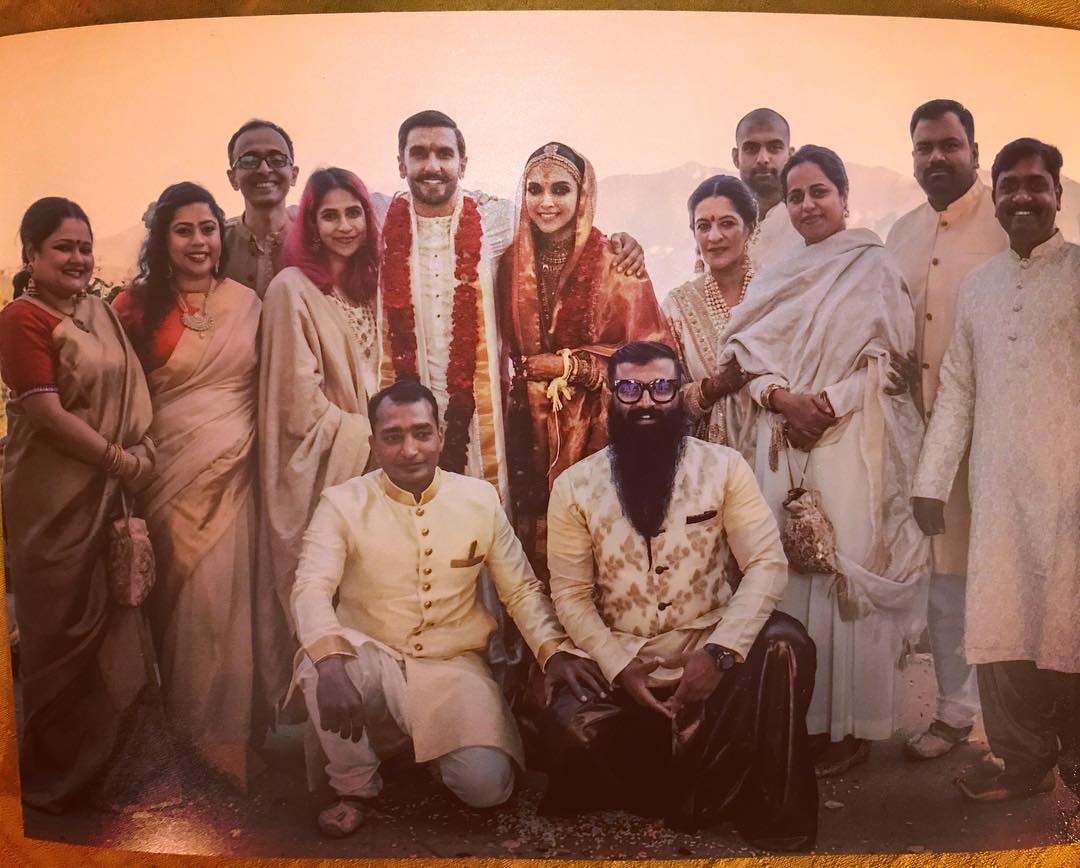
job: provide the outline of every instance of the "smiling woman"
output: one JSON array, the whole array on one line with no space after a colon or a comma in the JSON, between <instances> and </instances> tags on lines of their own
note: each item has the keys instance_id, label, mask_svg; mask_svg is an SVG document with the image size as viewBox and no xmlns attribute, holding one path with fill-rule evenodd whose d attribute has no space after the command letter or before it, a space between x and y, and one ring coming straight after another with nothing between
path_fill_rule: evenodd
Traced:
<instances>
[{"instance_id":1,"label":"smiling woman","mask_svg":"<svg viewBox=\"0 0 1080 868\"><path fill-rule=\"evenodd\" d=\"M270 283L263 301L258 428L262 503L258 580L255 603L257 671L260 693L271 705L283 697L289 684L296 645L290 599L303 536L323 489L362 474L368 465L370 427L367 416L367 399L377 391L379 354L375 316L380 238L371 199L365 184L349 170L333 167L311 173L284 245L284 268Z\"/></svg>"},{"instance_id":2,"label":"smiling woman","mask_svg":"<svg viewBox=\"0 0 1080 868\"><path fill-rule=\"evenodd\" d=\"M13 392L6 407L11 429L4 449L3 504L16 612L19 625L24 726L20 770L23 801L34 807L59 813L81 800L115 807L146 804L147 784L167 784L163 722L152 679L153 664L141 639L143 611L118 605L111 599L106 563L109 523L121 514L122 488L143 483L153 467L154 447L148 436L152 408L141 366L112 309L85 291L93 269L93 238L86 214L71 200L51 197L35 202L25 213L20 230L24 267L15 280L16 299L0 313L0 373Z\"/></svg>"},{"instance_id":3,"label":"smiling woman","mask_svg":"<svg viewBox=\"0 0 1080 868\"><path fill-rule=\"evenodd\" d=\"M815 687L807 718L808 731L818 741L818 777L837 775L868 758L869 741L890 738L900 693L896 673L903 642L916 642L925 623L929 546L913 520L908 500L923 425L910 395L887 392L889 363L912 352L915 332L912 305L898 268L873 231L845 228L848 182L844 163L831 149L807 144L795 153L780 175L793 227L808 241L803 251L785 262L765 268L733 315L721 362L736 360L753 378L747 388L763 411L757 426L757 474L763 492L781 526L802 488L813 491L836 533L836 574L798 572L793 566L779 609L802 621L817 646L818 661ZM798 336L798 351L792 351L792 336Z\"/></svg>"},{"instance_id":4,"label":"smiling woman","mask_svg":"<svg viewBox=\"0 0 1080 868\"><path fill-rule=\"evenodd\" d=\"M623 343L634 340L672 341L648 277L633 277L615 270L615 257L604 235L592 224L596 203L596 180L591 164L568 145L552 142L532 152L521 181L522 210L512 249L503 259L500 280L504 325L513 354L514 378L508 409L507 445L511 476L510 483L517 531L538 575L547 579L545 514L550 487L562 470L608 445L605 361Z\"/></svg>"},{"instance_id":5,"label":"smiling woman","mask_svg":"<svg viewBox=\"0 0 1080 868\"><path fill-rule=\"evenodd\" d=\"M670 291L662 306L677 344L685 371L684 403L696 437L737 449L752 463L756 446L756 409L745 388L746 379L736 363L720 368L716 355L727 333L733 310L743 301L754 275L749 249L758 231L759 201L742 180L731 176L717 175L703 181L689 197L688 206L691 228L706 270L703 275Z\"/></svg>"},{"instance_id":6,"label":"smiling woman","mask_svg":"<svg viewBox=\"0 0 1080 868\"><path fill-rule=\"evenodd\" d=\"M170 186L159 197L140 259L140 277L113 303L146 367L154 415L150 432L158 448L158 471L140 493L140 503L154 542L159 579L148 602L168 716L199 757L243 788L247 782L253 689L252 590L256 536L255 461L254 445L260 301L252 290L220 276L224 217L213 197L200 186L186 182Z\"/></svg>"}]
</instances>

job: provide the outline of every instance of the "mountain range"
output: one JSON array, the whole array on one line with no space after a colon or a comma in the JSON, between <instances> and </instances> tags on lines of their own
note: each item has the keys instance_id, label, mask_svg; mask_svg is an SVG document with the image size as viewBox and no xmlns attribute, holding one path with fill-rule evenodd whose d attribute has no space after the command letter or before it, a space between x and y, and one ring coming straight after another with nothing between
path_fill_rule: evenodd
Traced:
<instances>
[{"instance_id":1,"label":"mountain range","mask_svg":"<svg viewBox=\"0 0 1080 868\"><path fill-rule=\"evenodd\" d=\"M712 175L731 172L726 168L709 167L690 161L680 167L653 174L609 176L599 181L596 223L605 233L626 232L638 240L645 249L647 266L658 296L662 298L673 288L691 277L694 260L692 237L685 202L700 181ZM886 168L849 164L851 226L870 228L884 238L895 220L925 199L914 178ZM139 222L123 232L98 239L95 244L96 275L113 285L131 278L146 228ZM1080 183L1063 178L1064 195L1058 225L1068 241L1080 242ZM10 298L11 277L18 266L0 269L0 302ZM985 183L989 183L988 173L983 173Z\"/></svg>"},{"instance_id":2,"label":"mountain range","mask_svg":"<svg viewBox=\"0 0 1080 868\"><path fill-rule=\"evenodd\" d=\"M627 232L644 246L649 273L658 296L662 298L672 289L693 276L694 248L685 201L701 181L715 174L731 174L731 169L708 167L692 162L658 174L610 176L598 182L597 225L606 233ZM849 208L851 215L847 225L872 229L883 239L898 218L925 200L925 196L912 176L901 174L889 169L848 163L846 167L850 184ZM1080 243L1080 184L1062 177L1063 201L1057 224L1068 241ZM989 173L980 173L989 186Z\"/></svg>"}]
</instances>

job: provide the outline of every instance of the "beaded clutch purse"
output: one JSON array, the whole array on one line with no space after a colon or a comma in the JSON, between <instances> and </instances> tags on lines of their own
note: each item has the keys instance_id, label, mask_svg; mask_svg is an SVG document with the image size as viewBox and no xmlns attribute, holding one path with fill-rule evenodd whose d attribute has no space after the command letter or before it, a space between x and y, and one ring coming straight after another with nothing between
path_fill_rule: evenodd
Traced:
<instances>
[{"instance_id":1,"label":"beaded clutch purse","mask_svg":"<svg viewBox=\"0 0 1080 868\"><path fill-rule=\"evenodd\" d=\"M121 493L123 515L111 523L109 530L109 541L107 567L110 590L115 602L126 607L138 607L144 602L155 582L155 559L145 520L132 516L127 494Z\"/></svg>"},{"instance_id":2,"label":"beaded clutch purse","mask_svg":"<svg viewBox=\"0 0 1080 868\"><path fill-rule=\"evenodd\" d=\"M793 483L783 504L787 515L781 531L781 542L790 567L800 573L808 575L812 574L833 575L839 613L843 621L854 620L857 615L857 608L849 597L847 577L839 570L835 529L822 506L820 494L817 490L805 488ZM791 463L789 454L789 473Z\"/></svg>"}]
</instances>

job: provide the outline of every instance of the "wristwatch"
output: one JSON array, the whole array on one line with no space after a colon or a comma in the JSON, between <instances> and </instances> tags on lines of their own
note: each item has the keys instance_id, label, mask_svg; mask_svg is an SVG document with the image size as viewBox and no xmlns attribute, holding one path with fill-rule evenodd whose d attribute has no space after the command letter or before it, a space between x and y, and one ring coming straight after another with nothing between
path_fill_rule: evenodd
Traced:
<instances>
[{"instance_id":1,"label":"wristwatch","mask_svg":"<svg viewBox=\"0 0 1080 868\"><path fill-rule=\"evenodd\" d=\"M714 663L719 671L726 672L734 667L737 663L737 659L734 652L715 643L708 643L703 646L703 650L712 657Z\"/></svg>"}]
</instances>

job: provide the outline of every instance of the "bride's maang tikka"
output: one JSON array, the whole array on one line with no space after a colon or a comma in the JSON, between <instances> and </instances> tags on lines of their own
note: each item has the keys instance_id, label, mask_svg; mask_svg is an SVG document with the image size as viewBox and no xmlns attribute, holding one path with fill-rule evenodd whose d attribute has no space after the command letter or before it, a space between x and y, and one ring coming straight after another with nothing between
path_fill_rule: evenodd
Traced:
<instances>
[{"instance_id":1,"label":"bride's maang tikka","mask_svg":"<svg viewBox=\"0 0 1080 868\"><path fill-rule=\"evenodd\" d=\"M582 184L582 176L581 172L572 160L558 153L558 143L549 143L543 147L543 152L530 159L525 168L526 176L534 167L547 162L554 163L569 171L579 186Z\"/></svg>"}]
</instances>

